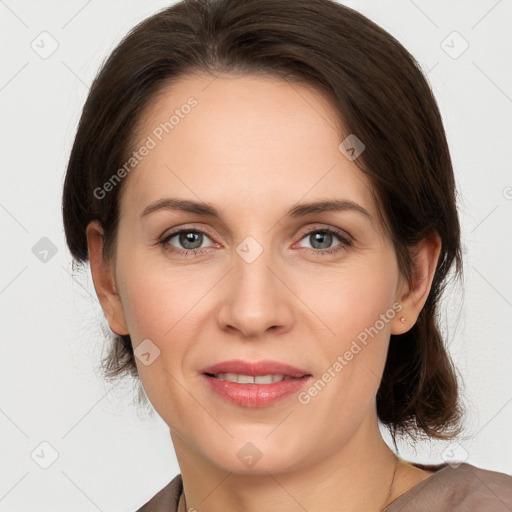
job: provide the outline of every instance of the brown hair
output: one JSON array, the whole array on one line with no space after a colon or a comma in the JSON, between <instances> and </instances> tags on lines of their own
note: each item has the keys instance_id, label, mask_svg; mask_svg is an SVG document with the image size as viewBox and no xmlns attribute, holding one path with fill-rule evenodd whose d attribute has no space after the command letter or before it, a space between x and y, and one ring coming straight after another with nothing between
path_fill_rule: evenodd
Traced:
<instances>
[{"instance_id":1,"label":"brown hair","mask_svg":"<svg viewBox=\"0 0 512 512\"><path fill-rule=\"evenodd\" d=\"M141 114L158 93L179 78L195 72L261 73L315 87L328 95L345 132L342 137L355 133L365 145L365 151L354 161L370 180L383 225L395 249L400 270L410 283L414 259L413 246L434 230L440 235L442 247L430 293L415 325L403 335L392 335L383 376L376 399L378 417L390 430L394 441L396 433L423 434L434 438L449 439L460 433L463 411L459 398L457 378L438 326L437 311L450 269L455 262L455 276L462 276L462 261L455 184L449 150L440 112L429 85L414 57L390 34L358 12L331 0L184 0L142 21L128 33L104 63L92 85L83 110L69 160L63 191L63 220L68 247L77 262L87 262L88 252L85 232L89 221L99 219L104 229L104 259L115 258L116 235L119 219L119 199L124 180L111 190L106 201L94 194L130 156ZM130 336L116 336L104 363L105 376L111 378L127 374L138 377Z\"/></svg>"}]
</instances>

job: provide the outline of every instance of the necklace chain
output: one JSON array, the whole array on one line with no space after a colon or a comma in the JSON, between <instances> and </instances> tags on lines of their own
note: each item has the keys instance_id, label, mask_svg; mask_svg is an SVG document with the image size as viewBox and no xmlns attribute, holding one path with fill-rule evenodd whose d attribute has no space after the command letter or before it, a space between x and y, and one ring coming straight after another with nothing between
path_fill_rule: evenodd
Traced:
<instances>
[{"instance_id":1,"label":"necklace chain","mask_svg":"<svg viewBox=\"0 0 512 512\"><path fill-rule=\"evenodd\" d=\"M392 478L391 482L386 499L383 506L379 509L380 511L381 512L389 505L389 501L391 494L394 481L397 469L398 467L399 459L394 453L395 460L395 464Z\"/></svg>"}]
</instances>

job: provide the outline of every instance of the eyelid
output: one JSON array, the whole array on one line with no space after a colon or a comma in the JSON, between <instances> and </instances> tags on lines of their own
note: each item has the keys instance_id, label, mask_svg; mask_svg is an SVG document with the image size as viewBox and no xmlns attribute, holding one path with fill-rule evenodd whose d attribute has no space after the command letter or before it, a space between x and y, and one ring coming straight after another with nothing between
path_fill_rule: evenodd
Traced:
<instances>
[{"instance_id":1,"label":"eyelid","mask_svg":"<svg viewBox=\"0 0 512 512\"><path fill-rule=\"evenodd\" d=\"M309 233L319 231L324 231L333 232L343 239L345 239L350 242L354 242L354 238L346 231L331 225L323 224L313 224L315 225L309 226L302 231L299 236L300 241L305 235L311 234Z\"/></svg>"},{"instance_id":2,"label":"eyelid","mask_svg":"<svg viewBox=\"0 0 512 512\"><path fill-rule=\"evenodd\" d=\"M207 234L211 238L215 238L213 234L206 228L202 226L199 227L196 223L191 225L185 225L173 228L169 230L165 230L158 238L158 240L166 239L172 235L174 236L178 234L183 231L187 231L200 232Z\"/></svg>"}]
</instances>

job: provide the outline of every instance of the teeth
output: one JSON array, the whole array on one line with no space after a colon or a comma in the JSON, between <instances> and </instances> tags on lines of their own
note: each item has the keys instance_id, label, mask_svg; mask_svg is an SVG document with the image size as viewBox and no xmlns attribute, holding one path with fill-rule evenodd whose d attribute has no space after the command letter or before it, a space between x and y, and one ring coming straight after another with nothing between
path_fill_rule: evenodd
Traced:
<instances>
[{"instance_id":1,"label":"teeth","mask_svg":"<svg viewBox=\"0 0 512 512\"><path fill-rule=\"evenodd\" d=\"M261 384L270 384L274 382L278 382L284 380L288 380L292 378L291 376L275 375L253 376L240 374L228 373L217 373L214 377L224 380L245 384L254 384L252 383Z\"/></svg>"}]
</instances>

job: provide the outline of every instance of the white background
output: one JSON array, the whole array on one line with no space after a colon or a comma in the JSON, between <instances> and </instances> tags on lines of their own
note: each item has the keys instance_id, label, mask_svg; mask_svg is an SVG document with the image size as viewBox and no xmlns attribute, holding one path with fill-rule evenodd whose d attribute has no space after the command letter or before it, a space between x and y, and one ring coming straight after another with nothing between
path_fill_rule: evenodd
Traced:
<instances>
[{"instance_id":1,"label":"white background","mask_svg":"<svg viewBox=\"0 0 512 512\"><path fill-rule=\"evenodd\" d=\"M87 268L74 272L64 239L61 217L61 192L67 160L88 88L100 65L130 28L170 2L113 0L107 2L76 0L31 1L1 0L0 5L0 105L1 109L0 272L1 351L0 364L0 511L134 511L179 472L166 424L158 417L139 417L133 404L133 388L130 380L113 385L103 382L97 366L104 347L101 326L105 324ZM402 457L419 462L443 462L449 452L467 453L467 462L483 468L512 474L512 444L509 437L512 420L512 273L510 269L512 246L512 169L509 156L512 143L512 0L485 0L477 1L376 0L346 2L388 30L413 54L428 75L444 119L461 199L459 206L463 230L465 269L465 291L449 288L442 315L450 351L463 379L464 401L468 410L466 434L455 447L445 443L400 444ZM30 47L45 30L58 42L58 49L45 60ZM58 252L44 264L31 250L43 236L49 238ZM59 456L47 470L40 467L31 456L35 449L41 460L52 452L43 442L48 442ZM451 32L457 31L470 47L455 59L446 52L458 53L464 42Z\"/></svg>"}]
</instances>

